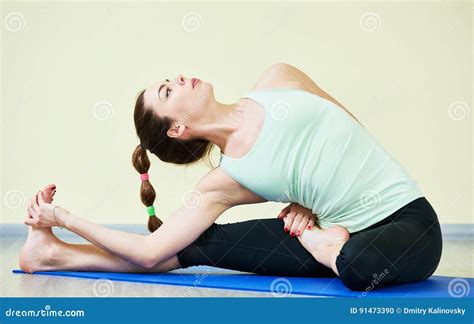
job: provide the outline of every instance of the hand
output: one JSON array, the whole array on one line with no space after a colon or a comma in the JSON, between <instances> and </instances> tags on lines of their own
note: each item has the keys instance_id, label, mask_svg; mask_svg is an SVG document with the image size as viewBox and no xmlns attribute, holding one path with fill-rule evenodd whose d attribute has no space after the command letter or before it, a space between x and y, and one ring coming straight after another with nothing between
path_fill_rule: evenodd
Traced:
<instances>
[{"instance_id":1,"label":"hand","mask_svg":"<svg viewBox=\"0 0 474 324\"><path fill-rule=\"evenodd\" d=\"M312 210L295 203L291 203L291 204L283 209L277 217L285 221L284 228L285 232L290 232L290 236L301 236L306 228L309 229L316 225L319 229L320 228L319 224L316 222L317 218L317 214L313 214Z\"/></svg>"},{"instance_id":2,"label":"hand","mask_svg":"<svg viewBox=\"0 0 474 324\"><path fill-rule=\"evenodd\" d=\"M66 212L68 211L58 206L53 205L44 201L43 192L44 191L40 190L31 198L28 210L29 217L23 222L27 225L39 227L48 227L57 226L64 227L64 217Z\"/></svg>"}]
</instances>

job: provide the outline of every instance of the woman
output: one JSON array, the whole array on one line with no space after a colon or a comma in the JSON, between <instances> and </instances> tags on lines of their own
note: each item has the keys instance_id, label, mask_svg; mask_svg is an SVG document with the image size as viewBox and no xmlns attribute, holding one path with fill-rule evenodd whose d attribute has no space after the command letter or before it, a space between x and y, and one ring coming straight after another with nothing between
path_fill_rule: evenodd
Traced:
<instances>
[{"instance_id":1,"label":"woman","mask_svg":"<svg viewBox=\"0 0 474 324\"><path fill-rule=\"evenodd\" d=\"M150 235L144 236L112 230L89 222L50 202L55 189L51 186L32 198L25 223L30 226L30 235L20 258L20 265L29 272L41 270L81 270L140 272L158 272L200 264L271 275L330 277L338 276L347 287L354 290L370 290L390 285L424 280L434 273L441 258L442 240L437 215L414 181L396 161L377 143L349 111L319 87L304 73L291 65L279 63L267 69L249 93L234 104L228 105L216 101L211 84L198 79L178 78L153 85L140 93L136 103L134 118L140 143L133 152L132 162L142 178L141 199L148 209ZM213 169L199 181L193 193L199 203L185 206L175 211L163 225L154 212L155 193L146 173L150 166L147 149L162 161L177 164L190 164L207 158L214 143L222 152L219 167ZM213 222L225 211L236 205L259 203L266 201L292 202L276 219L259 219L231 224L218 225ZM90 241L93 245L72 245L61 242L52 235L50 226L62 226ZM46 253L38 250L37 245L45 246ZM313 226L318 215L318 228Z\"/></svg>"}]
</instances>

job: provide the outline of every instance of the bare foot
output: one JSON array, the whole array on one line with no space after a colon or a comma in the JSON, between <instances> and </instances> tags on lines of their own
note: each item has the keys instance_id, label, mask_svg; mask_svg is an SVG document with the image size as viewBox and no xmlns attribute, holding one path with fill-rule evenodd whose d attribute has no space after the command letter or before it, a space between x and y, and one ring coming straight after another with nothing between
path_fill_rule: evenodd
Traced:
<instances>
[{"instance_id":1,"label":"bare foot","mask_svg":"<svg viewBox=\"0 0 474 324\"><path fill-rule=\"evenodd\" d=\"M51 228L45 228L30 226L28 226L28 236L26 241L20 252L19 263L21 269L26 272L43 271L53 270L52 266L54 265L54 257L55 253L62 243L53 233ZM43 188L45 202L52 203L56 189L55 184L51 184Z\"/></svg>"},{"instance_id":2,"label":"bare foot","mask_svg":"<svg viewBox=\"0 0 474 324\"><path fill-rule=\"evenodd\" d=\"M50 228L42 228L31 226L29 226L27 240L21 250L19 260L19 264L21 269L26 272L32 273L36 271L47 271L54 270L54 257L58 249L63 242L55 236Z\"/></svg>"},{"instance_id":3,"label":"bare foot","mask_svg":"<svg viewBox=\"0 0 474 324\"><path fill-rule=\"evenodd\" d=\"M350 238L349 232L345 228L341 226L336 225L325 230L315 227L311 230L305 229L301 236L297 237L301 243L310 253L314 255L320 248L328 245L332 245L345 242Z\"/></svg>"}]
</instances>

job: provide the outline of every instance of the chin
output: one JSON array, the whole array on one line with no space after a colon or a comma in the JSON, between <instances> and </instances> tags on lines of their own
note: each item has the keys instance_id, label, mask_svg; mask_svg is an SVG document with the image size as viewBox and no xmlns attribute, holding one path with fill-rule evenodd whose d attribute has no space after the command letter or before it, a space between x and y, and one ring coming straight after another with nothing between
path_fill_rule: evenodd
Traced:
<instances>
[{"instance_id":1,"label":"chin","mask_svg":"<svg viewBox=\"0 0 474 324\"><path fill-rule=\"evenodd\" d=\"M202 98L206 98L204 99L206 102L208 101L212 98L214 97L213 87L212 84L206 82L202 82L201 85L201 87L199 93L199 97L203 100Z\"/></svg>"}]
</instances>

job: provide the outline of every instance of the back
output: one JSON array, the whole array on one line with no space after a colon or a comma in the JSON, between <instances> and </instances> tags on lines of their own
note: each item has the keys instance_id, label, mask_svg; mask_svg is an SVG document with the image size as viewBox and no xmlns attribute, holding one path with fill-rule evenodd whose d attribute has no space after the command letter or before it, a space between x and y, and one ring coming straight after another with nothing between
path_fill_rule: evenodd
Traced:
<instances>
[{"instance_id":1,"label":"back","mask_svg":"<svg viewBox=\"0 0 474 324\"><path fill-rule=\"evenodd\" d=\"M404 205L419 197L423 196L416 183L408 174L376 141L364 128L333 102L300 89L267 89L250 91L245 97L255 100L263 106L266 112L264 123L255 143L248 153L240 158L232 158L221 154L220 168L244 186L267 200L285 202L296 202L318 214L320 226L326 228L336 224L346 227L349 232L354 232L365 228L383 219Z\"/></svg>"}]
</instances>

